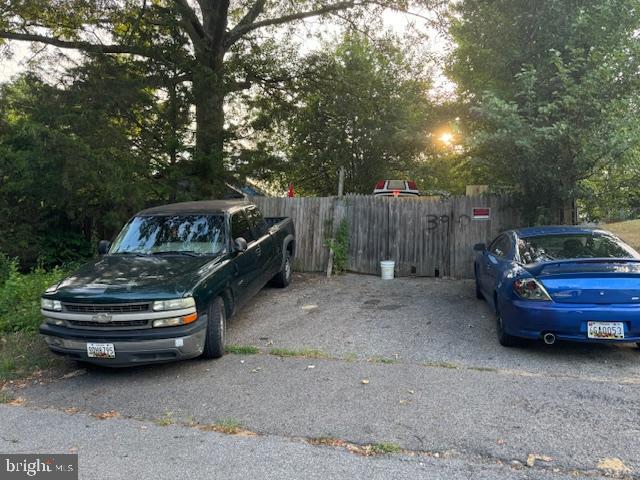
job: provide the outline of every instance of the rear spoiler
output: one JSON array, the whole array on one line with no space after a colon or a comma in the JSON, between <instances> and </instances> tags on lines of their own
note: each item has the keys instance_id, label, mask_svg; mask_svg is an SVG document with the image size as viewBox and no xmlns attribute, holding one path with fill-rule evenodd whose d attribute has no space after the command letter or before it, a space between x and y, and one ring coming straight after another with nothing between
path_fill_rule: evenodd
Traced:
<instances>
[{"instance_id":1,"label":"rear spoiler","mask_svg":"<svg viewBox=\"0 0 640 480\"><path fill-rule=\"evenodd\" d=\"M640 265L640 258L616 258L606 257L604 258L594 258L572 259L553 260L551 261L541 262L525 266L525 267L532 275L537 276L545 269L550 267L571 264L590 264L595 263L599 264L614 263L631 263Z\"/></svg>"}]
</instances>

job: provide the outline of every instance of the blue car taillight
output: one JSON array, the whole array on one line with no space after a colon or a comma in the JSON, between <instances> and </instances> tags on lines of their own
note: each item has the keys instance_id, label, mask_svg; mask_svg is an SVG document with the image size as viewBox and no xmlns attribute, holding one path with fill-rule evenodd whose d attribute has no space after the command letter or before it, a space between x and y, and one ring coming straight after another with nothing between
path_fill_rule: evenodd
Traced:
<instances>
[{"instance_id":1,"label":"blue car taillight","mask_svg":"<svg viewBox=\"0 0 640 480\"><path fill-rule=\"evenodd\" d=\"M542 284L535 279L531 278L525 279L516 279L513 284L513 289L516 294L523 299L532 300L551 301L551 298Z\"/></svg>"}]
</instances>

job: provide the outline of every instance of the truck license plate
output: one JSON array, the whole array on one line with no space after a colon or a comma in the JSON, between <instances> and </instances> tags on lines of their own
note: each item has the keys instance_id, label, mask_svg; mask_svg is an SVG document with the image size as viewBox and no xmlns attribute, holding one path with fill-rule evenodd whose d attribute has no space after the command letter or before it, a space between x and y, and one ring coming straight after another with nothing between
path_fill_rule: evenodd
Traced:
<instances>
[{"instance_id":1,"label":"truck license plate","mask_svg":"<svg viewBox=\"0 0 640 480\"><path fill-rule=\"evenodd\" d=\"M599 339L624 339L624 322L602 322L588 321L588 338Z\"/></svg>"},{"instance_id":2,"label":"truck license plate","mask_svg":"<svg viewBox=\"0 0 640 480\"><path fill-rule=\"evenodd\" d=\"M87 351L88 357L93 358L115 358L115 351L114 344L91 343L87 343Z\"/></svg>"}]
</instances>

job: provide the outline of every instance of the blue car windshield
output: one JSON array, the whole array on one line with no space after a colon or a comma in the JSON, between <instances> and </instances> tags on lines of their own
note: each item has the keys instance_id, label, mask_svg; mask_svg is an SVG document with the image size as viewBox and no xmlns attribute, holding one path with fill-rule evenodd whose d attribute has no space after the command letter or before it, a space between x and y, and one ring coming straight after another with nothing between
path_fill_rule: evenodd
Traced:
<instances>
[{"instance_id":1,"label":"blue car windshield","mask_svg":"<svg viewBox=\"0 0 640 480\"><path fill-rule=\"evenodd\" d=\"M226 243L224 232L224 217L220 215L170 215L166 216L146 216L134 217L124 228L114 242L109 252L111 254L134 254L145 255L168 254L217 255L225 251Z\"/></svg>"},{"instance_id":2,"label":"blue car windshield","mask_svg":"<svg viewBox=\"0 0 640 480\"><path fill-rule=\"evenodd\" d=\"M591 233L546 235L523 238L518 239L518 247L521 261L526 264L555 260L589 258L637 258L637 254L629 247L613 236L596 232Z\"/></svg>"}]
</instances>

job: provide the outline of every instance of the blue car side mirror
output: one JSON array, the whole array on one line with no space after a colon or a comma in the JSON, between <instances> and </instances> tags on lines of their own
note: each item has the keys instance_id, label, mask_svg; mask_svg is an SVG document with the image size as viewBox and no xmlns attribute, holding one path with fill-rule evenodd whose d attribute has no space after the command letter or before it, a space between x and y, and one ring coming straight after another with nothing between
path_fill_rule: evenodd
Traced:
<instances>
[{"instance_id":1,"label":"blue car side mirror","mask_svg":"<svg viewBox=\"0 0 640 480\"><path fill-rule=\"evenodd\" d=\"M473 250L477 252L483 252L486 250L486 246L485 243L478 243L473 246Z\"/></svg>"}]
</instances>

